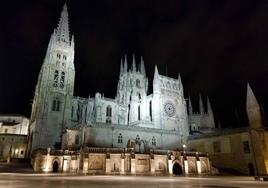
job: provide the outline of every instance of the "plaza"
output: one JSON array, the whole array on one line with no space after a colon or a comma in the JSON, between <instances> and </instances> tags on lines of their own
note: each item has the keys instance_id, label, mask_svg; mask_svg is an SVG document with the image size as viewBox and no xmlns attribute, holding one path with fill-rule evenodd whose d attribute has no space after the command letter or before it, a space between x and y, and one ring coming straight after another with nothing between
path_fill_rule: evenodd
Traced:
<instances>
[{"instance_id":1,"label":"plaza","mask_svg":"<svg viewBox=\"0 0 268 188\"><path fill-rule=\"evenodd\" d=\"M11 173L4 173L0 175L0 187L18 187L22 188L27 187L37 187L41 188L46 187L55 187L59 188L64 187L77 187L81 188L85 187L96 188L100 187L105 188L116 187L120 188L123 187L134 188L132 187L147 188L169 188L182 187L193 188L197 187L210 188L243 188L252 187L259 188L268 186L268 182L255 181L253 177L247 176L196 176L192 177L182 176L87 176L81 175L77 176L62 174L33 174Z\"/></svg>"}]
</instances>

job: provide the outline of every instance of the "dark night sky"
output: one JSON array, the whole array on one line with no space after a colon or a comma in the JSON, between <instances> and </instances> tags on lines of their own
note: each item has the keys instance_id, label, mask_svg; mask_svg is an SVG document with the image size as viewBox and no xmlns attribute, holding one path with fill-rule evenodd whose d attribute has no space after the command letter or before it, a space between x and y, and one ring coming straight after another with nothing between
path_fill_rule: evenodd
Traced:
<instances>
[{"instance_id":1,"label":"dark night sky","mask_svg":"<svg viewBox=\"0 0 268 188\"><path fill-rule=\"evenodd\" d=\"M114 98L119 74L120 57L128 53L130 61L132 53L144 57L151 93L154 65L158 64L159 73L174 77L181 73L185 96L191 95L195 108L198 104L198 94L201 93L204 99L209 94L216 118L216 121L220 120L223 126L238 126L246 124L245 107L246 85L248 80L265 111L268 112L268 1L246 0L213 0L209 1L203 0L175 0L171 1L165 0L106 0L90 1L68 0L68 6L71 31L75 36L75 61L76 71L75 94L84 97L92 96L98 91L105 94L105 96ZM52 31L56 27L64 1L56 0L48 0L30 1L20 0L1 3L0 18L0 113L17 113L30 116L31 101L39 72Z\"/></svg>"}]
</instances>

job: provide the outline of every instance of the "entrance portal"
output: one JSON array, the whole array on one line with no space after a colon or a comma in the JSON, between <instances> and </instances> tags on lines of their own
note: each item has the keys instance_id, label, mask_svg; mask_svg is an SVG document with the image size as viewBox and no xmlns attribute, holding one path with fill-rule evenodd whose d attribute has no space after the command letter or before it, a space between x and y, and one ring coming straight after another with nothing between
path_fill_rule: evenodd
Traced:
<instances>
[{"instance_id":1,"label":"entrance portal","mask_svg":"<svg viewBox=\"0 0 268 188\"><path fill-rule=\"evenodd\" d=\"M53 172L58 172L59 165L57 161L54 161L53 166Z\"/></svg>"},{"instance_id":2,"label":"entrance portal","mask_svg":"<svg viewBox=\"0 0 268 188\"><path fill-rule=\"evenodd\" d=\"M254 167L252 163L248 163L249 174L250 176L254 176L255 174Z\"/></svg>"},{"instance_id":3,"label":"entrance portal","mask_svg":"<svg viewBox=\"0 0 268 188\"><path fill-rule=\"evenodd\" d=\"M181 175L182 173L182 169L181 165L179 165L176 161L173 166L173 175Z\"/></svg>"}]
</instances>

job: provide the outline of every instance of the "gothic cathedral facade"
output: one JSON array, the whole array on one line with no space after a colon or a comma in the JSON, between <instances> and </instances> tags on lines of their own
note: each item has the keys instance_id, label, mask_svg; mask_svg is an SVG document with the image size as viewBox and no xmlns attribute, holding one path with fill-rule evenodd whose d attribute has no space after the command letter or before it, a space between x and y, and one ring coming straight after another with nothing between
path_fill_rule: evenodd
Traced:
<instances>
[{"instance_id":1,"label":"gothic cathedral facade","mask_svg":"<svg viewBox=\"0 0 268 188\"><path fill-rule=\"evenodd\" d=\"M54 31L51 36L45 57L39 75L34 97L30 122L30 151L40 148L66 149L77 148L84 146L93 147L118 148L135 147L136 151L144 151L152 148L157 149L175 149L181 147L187 140L191 126L199 126L215 128L213 114L209 103L208 108L209 114L195 114L191 112L188 117L186 101L184 97L183 87L180 76L176 78L172 78L159 74L157 67L155 67L153 82L153 90L152 94L148 94L148 79L146 75L144 62L142 58L137 63L134 54L130 64L126 56L121 62L119 79L117 87L117 93L114 99L106 98L98 92L94 97L83 98L74 96L74 83L75 77L74 54L74 37L69 34L67 5L64 5L58 26ZM208 121L201 125L204 118L199 118L205 116L209 116Z\"/></svg>"}]
</instances>

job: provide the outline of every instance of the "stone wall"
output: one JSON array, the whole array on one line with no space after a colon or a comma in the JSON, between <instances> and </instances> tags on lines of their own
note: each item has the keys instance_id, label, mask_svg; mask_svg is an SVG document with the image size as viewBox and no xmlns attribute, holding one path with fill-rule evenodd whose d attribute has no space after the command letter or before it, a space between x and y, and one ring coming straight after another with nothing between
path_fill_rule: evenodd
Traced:
<instances>
[{"instance_id":1,"label":"stone wall","mask_svg":"<svg viewBox=\"0 0 268 188\"><path fill-rule=\"evenodd\" d=\"M25 135L7 134L0 134L0 161L8 161L12 158L25 158L27 150L27 136Z\"/></svg>"},{"instance_id":2,"label":"stone wall","mask_svg":"<svg viewBox=\"0 0 268 188\"><path fill-rule=\"evenodd\" d=\"M210 157L212 164L218 168L223 169L233 169L241 173L249 174L249 170L248 165L250 164L254 164L253 152L251 140L249 134L246 132L242 132L240 133L236 133L224 135L220 135L210 136L188 140L188 148L196 150L202 152L206 152L210 153ZM202 162L201 160L200 158L200 162Z\"/></svg>"},{"instance_id":3,"label":"stone wall","mask_svg":"<svg viewBox=\"0 0 268 188\"><path fill-rule=\"evenodd\" d=\"M32 163L33 167L36 172L63 172L72 173L95 174L107 174L114 175L118 174L141 175L164 175L173 174L177 175L184 174L209 174L211 173L209 160L206 154L187 152L156 150L146 154L135 153L133 149L107 148L89 148L80 151L60 151L54 150L50 151L40 150L35 152L32 159Z\"/></svg>"}]
</instances>

